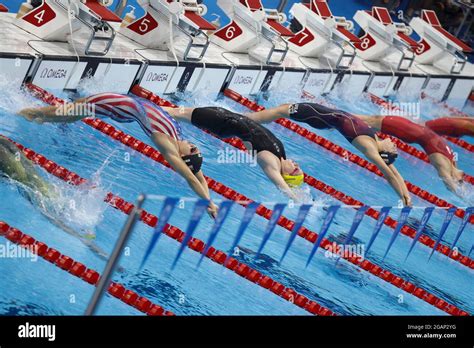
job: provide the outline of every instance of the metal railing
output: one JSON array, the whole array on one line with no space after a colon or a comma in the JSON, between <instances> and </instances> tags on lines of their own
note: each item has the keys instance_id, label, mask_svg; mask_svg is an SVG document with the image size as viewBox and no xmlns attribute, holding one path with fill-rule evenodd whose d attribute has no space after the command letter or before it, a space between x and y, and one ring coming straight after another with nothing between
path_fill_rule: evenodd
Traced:
<instances>
[{"instance_id":1,"label":"metal railing","mask_svg":"<svg viewBox=\"0 0 474 348\"><path fill-rule=\"evenodd\" d=\"M95 314L100 303L111 282L111 278L114 273L119 262L124 248L132 233L135 225L141 214L141 208L146 198L145 194L141 194L137 199L136 203L125 224L115 245L111 255L107 263L87 308L85 314L87 316L95 315Z\"/></svg>"}]
</instances>

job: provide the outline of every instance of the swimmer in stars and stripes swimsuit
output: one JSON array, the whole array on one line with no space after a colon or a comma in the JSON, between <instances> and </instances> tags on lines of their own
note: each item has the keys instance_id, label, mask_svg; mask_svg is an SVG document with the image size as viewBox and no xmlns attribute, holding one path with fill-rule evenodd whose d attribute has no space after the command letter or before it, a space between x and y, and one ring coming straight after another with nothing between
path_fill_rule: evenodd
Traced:
<instances>
[{"instance_id":1,"label":"swimmer in stars and stripes swimsuit","mask_svg":"<svg viewBox=\"0 0 474 348\"><path fill-rule=\"evenodd\" d=\"M127 95L110 93L101 93L89 97L83 102L95 105L95 116L100 118L109 117L117 122L124 123L137 122L149 138L155 132L165 134L178 141L182 139L182 130L179 124L162 108L142 98Z\"/></svg>"},{"instance_id":2,"label":"swimmer in stars and stripes swimsuit","mask_svg":"<svg viewBox=\"0 0 474 348\"><path fill-rule=\"evenodd\" d=\"M203 157L197 146L186 140L182 139L182 132L181 128L174 118L163 108L145 99L139 97L109 92L110 93L102 93L79 99L70 104L72 112L68 111L67 115L62 114L61 105L27 108L21 110L17 113L30 121L34 121L39 123L48 122L54 123L75 122L87 117L110 118L121 123L137 122L161 153L172 168L185 179L190 188L202 199L209 201L207 211L213 218L217 217L218 208L211 200L206 179L201 169L203 161ZM35 91L44 97L48 96L47 92L38 87ZM84 111L85 106L88 110Z\"/></svg>"}]
</instances>

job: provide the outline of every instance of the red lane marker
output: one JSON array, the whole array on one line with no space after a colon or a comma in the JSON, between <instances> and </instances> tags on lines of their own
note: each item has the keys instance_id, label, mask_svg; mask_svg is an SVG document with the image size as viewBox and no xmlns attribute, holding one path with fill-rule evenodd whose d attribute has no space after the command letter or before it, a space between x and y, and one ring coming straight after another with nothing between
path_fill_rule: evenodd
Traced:
<instances>
[{"instance_id":1,"label":"red lane marker","mask_svg":"<svg viewBox=\"0 0 474 348\"><path fill-rule=\"evenodd\" d=\"M474 145L473 145L462 139L448 136L444 136L446 139L455 144L461 147L470 152L474 152Z\"/></svg>"},{"instance_id":2,"label":"red lane marker","mask_svg":"<svg viewBox=\"0 0 474 348\"><path fill-rule=\"evenodd\" d=\"M469 313L463 311L457 307L448 303L423 289L415 286L414 284L399 277L377 265L367 260L360 262L362 258L358 255L350 257L342 257L359 268L365 270L400 289L413 294L428 303L452 315L469 315ZM83 121L89 125L107 135L121 142L125 145L170 168L170 166L158 151L129 135L98 119L87 119ZM241 202L248 201L248 203L240 203L244 206L252 201L248 198L232 189L206 176L209 187L216 192L227 198ZM313 243L317 240L318 234L303 227L298 231L298 235ZM278 224L291 232L294 225L293 221L283 217L279 219ZM35 86L37 92L40 91L46 98L44 99L40 95L36 95L41 99L50 100L54 103L60 100L49 93ZM268 219L271 217L272 211L264 206L260 206L256 213ZM321 244L322 247L332 243L325 238ZM165 101L162 102L172 106L172 104ZM129 212L133 209L129 207ZM160 98L156 95L155 98Z\"/></svg>"},{"instance_id":3,"label":"red lane marker","mask_svg":"<svg viewBox=\"0 0 474 348\"><path fill-rule=\"evenodd\" d=\"M5 221L0 221L0 234L11 242L23 247L27 248L32 252L55 266L96 287L100 278L100 274L94 270L86 267L85 265L64 254L42 242L39 241L15 228L11 227ZM107 292L126 304L148 315L170 316L174 316L175 314L154 303L148 299L139 295L135 292L126 288L120 283L111 282Z\"/></svg>"},{"instance_id":4,"label":"red lane marker","mask_svg":"<svg viewBox=\"0 0 474 348\"><path fill-rule=\"evenodd\" d=\"M287 287L242 262L238 262L235 258L229 256L223 251L210 247L205 256L214 262L223 266L251 282L277 295L314 315L327 316L336 316L336 313L290 288ZM23 146L6 137L5 138L13 142L25 155L31 161L45 169L51 174L68 183L74 185L80 185L88 181L73 172L72 172L30 149ZM109 192L105 198L104 201L114 208L128 215L132 212L134 205L126 201L120 197ZM185 237L185 232L174 226L167 224L165 227L165 234L178 242L182 243ZM187 247L201 254L205 250L206 246L204 242L197 238L192 238L188 243ZM158 222L158 217L143 210L140 220L152 228L156 226ZM130 290L124 293L130 295ZM228 257L228 261L226 265L224 264ZM77 180L71 180L68 178L74 178ZM165 315L171 315L164 311Z\"/></svg>"},{"instance_id":5,"label":"red lane marker","mask_svg":"<svg viewBox=\"0 0 474 348\"><path fill-rule=\"evenodd\" d=\"M209 188L228 199L240 202L241 205L245 206L253 200L220 183L210 178L207 178ZM324 193L331 194L336 198L347 204L354 205L363 205L363 204L325 184L313 178L308 176L306 181L319 189ZM161 106L176 107L177 106L163 99L149 91L139 86L133 86L132 93L150 100ZM298 233L300 237L304 238L313 243L317 240L318 234L303 227ZM289 231L292 231L294 225L293 221L282 216L277 223ZM267 219L271 217L273 211L260 204L257 210L257 214ZM237 138L231 139L220 139L242 150L246 150L244 144ZM420 239L422 243L433 248L435 241L424 235ZM389 283L405 290L402 284L410 283L397 276L401 281ZM411 231L406 225L402 230L403 234L413 237L417 231ZM378 220L379 212L371 208L366 214ZM385 223L394 229L396 221L388 217ZM368 270L356 262L354 262L354 258L342 257L348 261L365 270ZM327 239L323 239L321 245L323 247L332 243ZM447 246L437 248L438 251L445 253ZM374 264L376 269L386 273L389 272ZM388 280L379 274L372 273L387 281ZM464 263L470 259L463 259ZM451 258L456 259L459 255Z\"/></svg>"},{"instance_id":6,"label":"red lane marker","mask_svg":"<svg viewBox=\"0 0 474 348\"><path fill-rule=\"evenodd\" d=\"M329 150L343 157L347 156L348 151L341 147L323 138L288 120L280 119L276 122L283 126ZM305 182L320 191L331 196L347 205L351 205L360 206L365 204L325 183L305 173ZM408 189L415 194L431 203L441 207L454 207L451 204L408 182L406 182ZM457 261L467 267L474 268L474 260L458 252L454 252L450 247L440 243L435 250ZM362 158L354 154L350 154L348 158L351 162L356 163L370 171L375 173L379 172L378 168L373 164ZM240 96L241 99L237 99L235 94L231 97L231 91L227 93L230 98L253 110L264 110L262 107L244 97ZM432 249L435 244L435 240L423 234L420 238L421 243ZM405 235L413 239L416 234L416 230L406 225L400 231ZM369 207L365 214L376 220L379 216L379 211ZM397 221L388 216L383 223L394 230ZM457 209L456 214L460 218L464 217L465 211L461 209ZM469 221L474 224L474 216L472 216ZM229 143L235 146L232 142L227 142Z\"/></svg>"}]
</instances>

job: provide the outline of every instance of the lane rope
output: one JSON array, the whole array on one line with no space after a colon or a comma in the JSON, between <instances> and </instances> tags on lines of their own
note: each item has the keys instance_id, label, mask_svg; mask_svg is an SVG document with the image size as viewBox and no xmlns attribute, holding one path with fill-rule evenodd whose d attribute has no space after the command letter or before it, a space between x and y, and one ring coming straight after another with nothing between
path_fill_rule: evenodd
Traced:
<instances>
[{"instance_id":1,"label":"lane rope","mask_svg":"<svg viewBox=\"0 0 474 348\"><path fill-rule=\"evenodd\" d=\"M404 290L404 284L411 284L411 283L397 276L392 274L394 278L389 275L383 276L392 273L366 260L361 263L353 258L347 257L342 257L360 268L368 271L382 279ZM234 200L245 207L252 202L252 200L234 190L214 180L207 177L209 188L228 199ZM134 86L131 91L137 95L145 98L161 106L170 107L177 107L176 105L166 100L139 86ZM298 232L298 236L304 238L314 244L318 238L318 234L303 227ZM278 221L278 225L291 232L294 226L295 222L282 216ZM241 150L245 150L245 146L241 140L236 138L221 139L221 140L236 147ZM274 212L271 210L261 205L257 209L257 214L269 220ZM436 242L428 237L424 236L419 240L424 244L434 246ZM367 214L378 220L378 212L370 207ZM350 198L352 201L342 201L347 204L363 206L364 204ZM321 247L326 247L332 244L328 239L324 238L321 243ZM385 220L390 222L390 227L395 228L397 222L391 218ZM451 258L456 259L460 257L458 253L449 253ZM407 226L404 226L401 232L408 235ZM438 246L437 251L442 250L445 254L445 249ZM416 234L416 230L414 234L408 234L413 238ZM318 181L327 188L331 187ZM412 285L405 285L409 290ZM464 263L469 260L462 259ZM392 280L398 278L396 282ZM370 271L373 267L374 272Z\"/></svg>"},{"instance_id":2,"label":"lane rope","mask_svg":"<svg viewBox=\"0 0 474 348\"><path fill-rule=\"evenodd\" d=\"M314 315L327 316L334 316L338 315L328 308L310 299L291 288L287 287L244 263L211 246L208 247L203 241L194 237L188 241L187 248L202 254L207 247L207 252L204 256L214 262L232 271L241 277L269 291ZM86 183L86 179L82 178L77 174L61 166L42 155L12 140L5 137L16 145L25 155L30 160L44 169L49 173L62 180L70 184L77 186ZM115 194L109 192L105 197L104 201L114 208L128 215L133 211L134 205ZM185 240L185 232L173 225L166 224L163 233L169 237L181 243ZM147 225L153 228L158 224L158 217L142 209L140 220ZM114 132L120 132L115 129Z\"/></svg>"},{"instance_id":3,"label":"lane rope","mask_svg":"<svg viewBox=\"0 0 474 348\"><path fill-rule=\"evenodd\" d=\"M96 271L90 268L53 248L16 228L9 226L5 221L0 221L0 235L7 239L11 242L27 249L53 265L91 285L97 286L101 275ZM141 296L134 291L126 288L121 283L112 282L107 290L109 294L126 304L150 316L174 316L175 314L154 303L145 297Z\"/></svg>"},{"instance_id":4,"label":"lane rope","mask_svg":"<svg viewBox=\"0 0 474 348\"><path fill-rule=\"evenodd\" d=\"M280 119L276 122L315 143L344 158L348 158L352 162L357 164L376 174L379 172L381 177L382 175L378 168L373 164L364 159L325 139L288 120ZM305 182L309 185L347 205L354 206L364 206L364 203L305 173ZM450 208L455 206L406 181L407 188L418 196L437 206L444 208ZM437 251L457 261L463 265L474 269L474 260L456 250L452 249L446 245L440 243L437 247ZM230 91L225 94L233 100L251 109L260 111L265 109L249 99ZM435 245L436 241L428 236L423 234L418 241L432 249ZM408 226L404 226L401 230L402 234L406 235L412 239L416 237L416 230ZM370 207L365 214L376 220L379 218L380 212ZM385 225L395 229L397 224L396 220L388 216L384 221ZM243 144L239 139L228 141L224 139L225 142L244 150L245 148ZM458 208L455 214L460 218L464 218L465 211ZM474 223L474 215L470 219L470 224ZM346 157L349 152L350 156Z\"/></svg>"},{"instance_id":5,"label":"lane rope","mask_svg":"<svg viewBox=\"0 0 474 348\"><path fill-rule=\"evenodd\" d=\"M357 267L368 272L406 292L413 295L451 315L468 315L470 314L419 287L415 286L414 284L367 260L360 261L364 258L359 255L355 255L351 257L344 256L343 258L353 264ZM119 130L117 130L111 125L99 119L84 119L83 122L127 146L141 153L155 161L164 165L172 169L161 154L157 150L135 138ZM228 199L238 201L241 205L245 206L249 204L253 201L234 190L206 176L209 188ZM62 103L62 100L34 85L36 96L44 101L53 105L56 103ZM318 238L318 234L302 227L298 233L299 236L306 239L314 244ZM282 216L278 222L279 225L292 232L294 222ZM272 211L264 206L259 206L256 213L267 219L271 219ZM321 248L333 244L325 237L321 243ZM155 95L154 100L161 102L163 106L175 105L163 100L159 101L159 97ZM232 142L240 141L240 139L231 139ZM129 202L130 206L129 211L132 210L133 205ZM184 231L181 236L184 240Z\"/></svg>"}]
</instances>

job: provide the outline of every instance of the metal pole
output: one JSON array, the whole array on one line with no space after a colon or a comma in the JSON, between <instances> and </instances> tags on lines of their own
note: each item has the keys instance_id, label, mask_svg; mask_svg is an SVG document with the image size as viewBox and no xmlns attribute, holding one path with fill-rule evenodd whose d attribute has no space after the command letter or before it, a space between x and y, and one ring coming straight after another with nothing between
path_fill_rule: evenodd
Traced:
<instances>
[{"instance_id":1,"label":"metal pole","mask_svg":"<svg viewBox=\"0 0 474 348\"><path fill-rule=\"evenodd\" d=\"M278 12L283 12L283 11L287 4L288 0L280 0L280 3L278 7Z\"/></svg>"},{"instance_id":2,"label":"metal pole","mask_svg":"<svg viewBox=\"0 0 474 348\"><path fill-rule=\"evenodd\" d=\"M101 300L110 283L111 278L120 259L123 249L129 238L138 218L144 201L146 197L143 193L137 199L136 205L130 214L122 230L111 255L106 265L102 275L85 313L86 316L94 315Z\"/></svg>"},{"instance_id":3,"label":"metal pole","mask_svg":"<svg viewBox=\"0 0 474 348\"><path fill-rule=\"evenodd\" d=\"M125 8L126 8L127 2L127 0L120 0L120 1L115 9L114 13L118 16L121 17Z\"/></svg>"}]
</instances>

